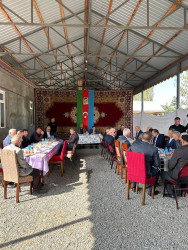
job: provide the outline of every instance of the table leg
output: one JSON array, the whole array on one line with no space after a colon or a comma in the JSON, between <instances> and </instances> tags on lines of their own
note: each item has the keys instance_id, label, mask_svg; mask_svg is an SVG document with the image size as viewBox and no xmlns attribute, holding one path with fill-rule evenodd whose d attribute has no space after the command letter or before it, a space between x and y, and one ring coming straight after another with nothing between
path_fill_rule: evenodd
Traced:
<instances>
[{"instance_id":1,"label":"table leg","mask_svg":"<svg viewBox=\"0 0 188 250\"><path fill-rule=\"evenodd\" d=\"M44 184L44 180L43 169L41 172L41 183Z\"/></svg>"}]
</instances>

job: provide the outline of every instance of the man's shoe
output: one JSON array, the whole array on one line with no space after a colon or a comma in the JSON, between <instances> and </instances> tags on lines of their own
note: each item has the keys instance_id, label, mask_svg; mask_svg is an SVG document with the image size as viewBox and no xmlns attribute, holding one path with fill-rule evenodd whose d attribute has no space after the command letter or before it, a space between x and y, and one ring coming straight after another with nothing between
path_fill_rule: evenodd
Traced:
<instances>
[{"instance_id":1,"label":"man's shoe","mask_svg":"<svg viewBox=\"0 0 188 250\"><path fill-rule=\"evenodd\" d=\"M175 199L174 198L176 197L172 194L165 194L164 197L171 198Z\"/></svg>"},{"instance_id":2,"label":"man's shoe","mask_svg":"<svg viewBox=\"0 0 188 250\"><path fill-rule=\"evenodd\" d=\"M154 190L154 195L158 195L159 193L160 192L156 190L155 192ZM148 195L151 196L152 196L152 192L148 191Z\"/></svg>"},{"instance_id":3,"label":"man's shoe","mask_svg":"<svg viewBox=\"0 0 188 250\"><path fill-rule=\"evenodd\" d=\"M16 186L17 185L13 182L9 182L7 185L8 188L15 188Z\"/></svg>"}]
</instances>

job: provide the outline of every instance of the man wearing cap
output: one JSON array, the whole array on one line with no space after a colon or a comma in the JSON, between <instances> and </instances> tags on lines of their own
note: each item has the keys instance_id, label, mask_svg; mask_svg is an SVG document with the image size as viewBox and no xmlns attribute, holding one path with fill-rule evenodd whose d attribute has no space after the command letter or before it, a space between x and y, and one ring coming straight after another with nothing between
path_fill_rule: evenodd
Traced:
<instances>
[{"instance_id":1,"label":"man wearing cap","mask_svg":"<svg viewBox=\"0 0 188 250\"><path fill-rule=\"evenodd\" d=\"M172 180L177 181L179 172L184 165L188 164L188 134L184 134L181 136L182 146L182 147L175 150L173 155L171 159L169 161L168 167L169 171L164 171L162 174L163 183L166 180ZM166 195L167 197L174 198L173 190L172 185L168 184L167 184L166 188L167 188L168 195Z\"/></svg>"}]
</instances>

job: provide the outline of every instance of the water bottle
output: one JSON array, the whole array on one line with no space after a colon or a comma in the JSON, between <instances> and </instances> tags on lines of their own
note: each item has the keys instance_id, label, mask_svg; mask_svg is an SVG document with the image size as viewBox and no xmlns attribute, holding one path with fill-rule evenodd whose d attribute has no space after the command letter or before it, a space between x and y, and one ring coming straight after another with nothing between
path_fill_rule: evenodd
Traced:
<instances>
[{"instance_id":1,"label":"water bottle","mask_svg":"<svg viewBox=\"0 0 188 250\"><path fill-rule=\"evenodd\" d=\"M172 153L172 149L173 148L169 147L169 152Z\"/></svg>"},{"instance_id":2,"label":"water bottle","mask_svg":"<svg viewBox=\"0 0 188 250\"><path fill-rule=\"evenodd\" d=\"M45 143L47 143L47 138L45 138Z\"/></svg>"},{"instance_id":3,"label":"water bottle","mask_svg":"<svg viewBox=\"0 0 188 250\"><path fill-rule=\"evenodd\" d=\"M42 143L44 143L44 138L42 138Z\"/></svg>"},{"instance_id":4,"label":"water bottle","mask_svg":"<svg viewBox=\"0 0 188 250\"><path fill-rule=\"evenodd\" d=\"M169 148L165 147L165 152L164 150L166 156L167 152L168 154L168 149Z\"/></svg>"}]
</instances>

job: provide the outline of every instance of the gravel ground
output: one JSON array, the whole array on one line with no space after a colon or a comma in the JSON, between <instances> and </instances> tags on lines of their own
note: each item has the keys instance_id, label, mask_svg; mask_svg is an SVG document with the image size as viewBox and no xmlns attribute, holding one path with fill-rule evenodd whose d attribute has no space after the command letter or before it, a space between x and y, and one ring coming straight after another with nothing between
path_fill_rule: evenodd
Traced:
<instances>
[{"instance_id":1,"label":"gravel ground","mask_svg":"<svg viewBox=\"0 0 188 250\"><path fill-rule=\"evenodd\" d=\"M122 180L110 168L108 163L100 157L100 150L87 148L77 150L77 159L72 164L68 159L65 163L65 172L63 177L60 176L60 169L56 168L49 177L45 177L45 182L49 190L47 194L36 196L29 196L29 186L23 186L20 195L20 204L15 204L15 189L8 189L8 200L3 200L3 189L0 187L0 209L1 213L0 222L0 248L5 249L104 249L188 249L187 225L188 215L188 198L179 198L179 211L176 210L175 200L167 198L162 198L162 186L159 186L160 194L153 200L146 194L146 205L142 207L141 202L141 192L137 195L130 190L130 200L126 201L126 186Z\"/></svg>"}]
</instances>

